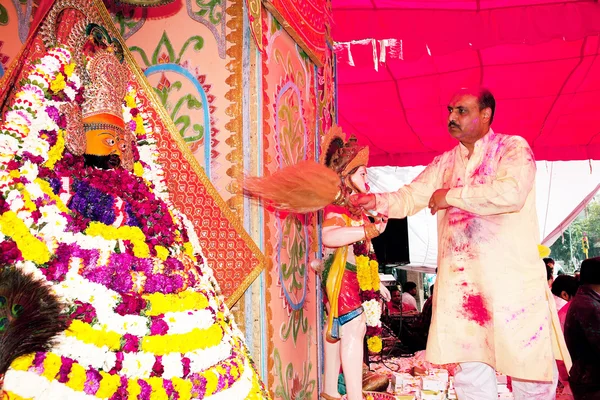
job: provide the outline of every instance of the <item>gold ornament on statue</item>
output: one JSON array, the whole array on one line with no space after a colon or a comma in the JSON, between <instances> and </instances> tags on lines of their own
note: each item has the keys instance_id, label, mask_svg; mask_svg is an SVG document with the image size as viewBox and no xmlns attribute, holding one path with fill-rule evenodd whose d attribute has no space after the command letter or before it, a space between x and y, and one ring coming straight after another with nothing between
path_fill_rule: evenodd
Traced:
<instances>
[{"instance_id":1,"label":"gold ornament on statue","mask_svg":"<svg viewBox=\"0 0 600 400\"><path fill-rule=\"evenodd\" d=\"M41 34L46 47L50 48L58 45L57 26L61 14L68 9L79 11L81 17L72 27L66 43L72 54L76 65L76 72L81 76L84 89L84 104L69 103L63 104L60 109L67 121L65 145L70 154L86 157L86 164L104 168L116 168L120 166L127 170L133 170L133 148L135 137L123 121L123 102L127 91L128 79L128 71L124 63L124 50L119 40L111 36L101 24L90 6L71 0L59 0L51 10L41 29Z\"/></svg>"}]
</instances>

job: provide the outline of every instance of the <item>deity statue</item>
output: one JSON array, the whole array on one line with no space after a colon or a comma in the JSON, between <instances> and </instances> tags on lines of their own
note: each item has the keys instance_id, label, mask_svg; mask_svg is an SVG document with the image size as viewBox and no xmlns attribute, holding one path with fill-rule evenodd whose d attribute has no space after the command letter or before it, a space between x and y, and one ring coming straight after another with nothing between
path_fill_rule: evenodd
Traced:
<instances>
[{"instance_id":1,"label":"deity statue","mask_svg":"<svg viewBox=\"0 0 600 400\"><path fill-rule=\"evenodd\" d=\"M268 177L246 179L243 186L249 194L267 200L269 204L278 209L302 213L324 209L323 243L327 250L321 276L327 302L327 326L324 332L325 372L322 399L331 400L341 398L337 388L340 364L345 378L348 400L362 399L363 365L363 345L366 334L368 351L375 353L381 352L381 312L380 295L389 301L390 297L389 291L379 283L378 265L371 241L385 229L387 220L374 214L374 222L370 221L367 214L350 206L346 200L352 193L369 193L367 179L368 147L359 145L353 136L348 141L339 127L333 126L325 137L321 146L322 152L319 163L308 161L287 167Z\"/></svg>"}]
</instances>

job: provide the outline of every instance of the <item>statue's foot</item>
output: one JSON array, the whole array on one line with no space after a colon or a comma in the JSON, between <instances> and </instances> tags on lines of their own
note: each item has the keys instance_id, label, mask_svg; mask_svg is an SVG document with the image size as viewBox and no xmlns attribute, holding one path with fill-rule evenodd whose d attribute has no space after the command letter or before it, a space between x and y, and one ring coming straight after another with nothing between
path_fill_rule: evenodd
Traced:
<instances>
[{"instance_id":1,"label":"statue's foot","mask_svg":"<svg viewBox=\"0 0 600 400\"><path fill-rule=\"evenodd\" d=\"M341 397L334 397L327 394L323 392L320 395L320 397L324 400L341 400Z\"/></svg>"}]
</instances>

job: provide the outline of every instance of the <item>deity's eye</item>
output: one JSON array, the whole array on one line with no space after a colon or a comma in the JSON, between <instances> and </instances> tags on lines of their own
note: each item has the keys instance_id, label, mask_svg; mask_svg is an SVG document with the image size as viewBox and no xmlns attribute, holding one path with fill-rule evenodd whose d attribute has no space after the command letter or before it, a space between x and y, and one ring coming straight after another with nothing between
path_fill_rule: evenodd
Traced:
<instances>
[{"instance_id":1,"label":"deity's eye","mask_svg":"<svg viewBox=\"0 0 600 400\"><path fill-rule=\"evenodd\" d=\"M111 138L107 139L106 138L105 142L107 145L111 147L115 145L115 140Z\"/></svg>"}]
</instances>

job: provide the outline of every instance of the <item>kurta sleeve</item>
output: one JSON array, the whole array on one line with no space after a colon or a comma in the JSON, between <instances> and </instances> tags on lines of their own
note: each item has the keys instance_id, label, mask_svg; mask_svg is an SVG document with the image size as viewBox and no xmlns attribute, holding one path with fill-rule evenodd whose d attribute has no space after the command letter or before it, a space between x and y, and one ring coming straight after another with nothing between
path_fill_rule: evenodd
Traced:
<instances>
[{"instance_id":1,"label":"kurta sleeve","mask_svg":"<svg viewBox=\"0 0 600 400\"><path fill-rule=\"evenodd\" d=\"M525 139L517 136L512 136L503 143L506 149L504 153L500 158L496 176L492 181L482 184L467 184L463 187L451 188L445 197L449 205L453 206L472 213L482 215L492 215L519 211L524 205L528 195L532 189L535 180L536 166L532 152Z\"/></svg>"},{"instance_id":2,"label":"kurta sleeve","mask_svg":"<svg viewBox=\"0 0 600 400\"><path fill-rule=\"evenodd\" d=\"M431 164L426 167L411 183L402 187L396 192L376 194L376 211L381 214L386 215L390 218L396 218L401 219L415 214L427 206L430 199L434 191L442 186L440 183L441 179L440 166L442 163L442 156L437 156Z\"/></svg>"}]
</instances>

